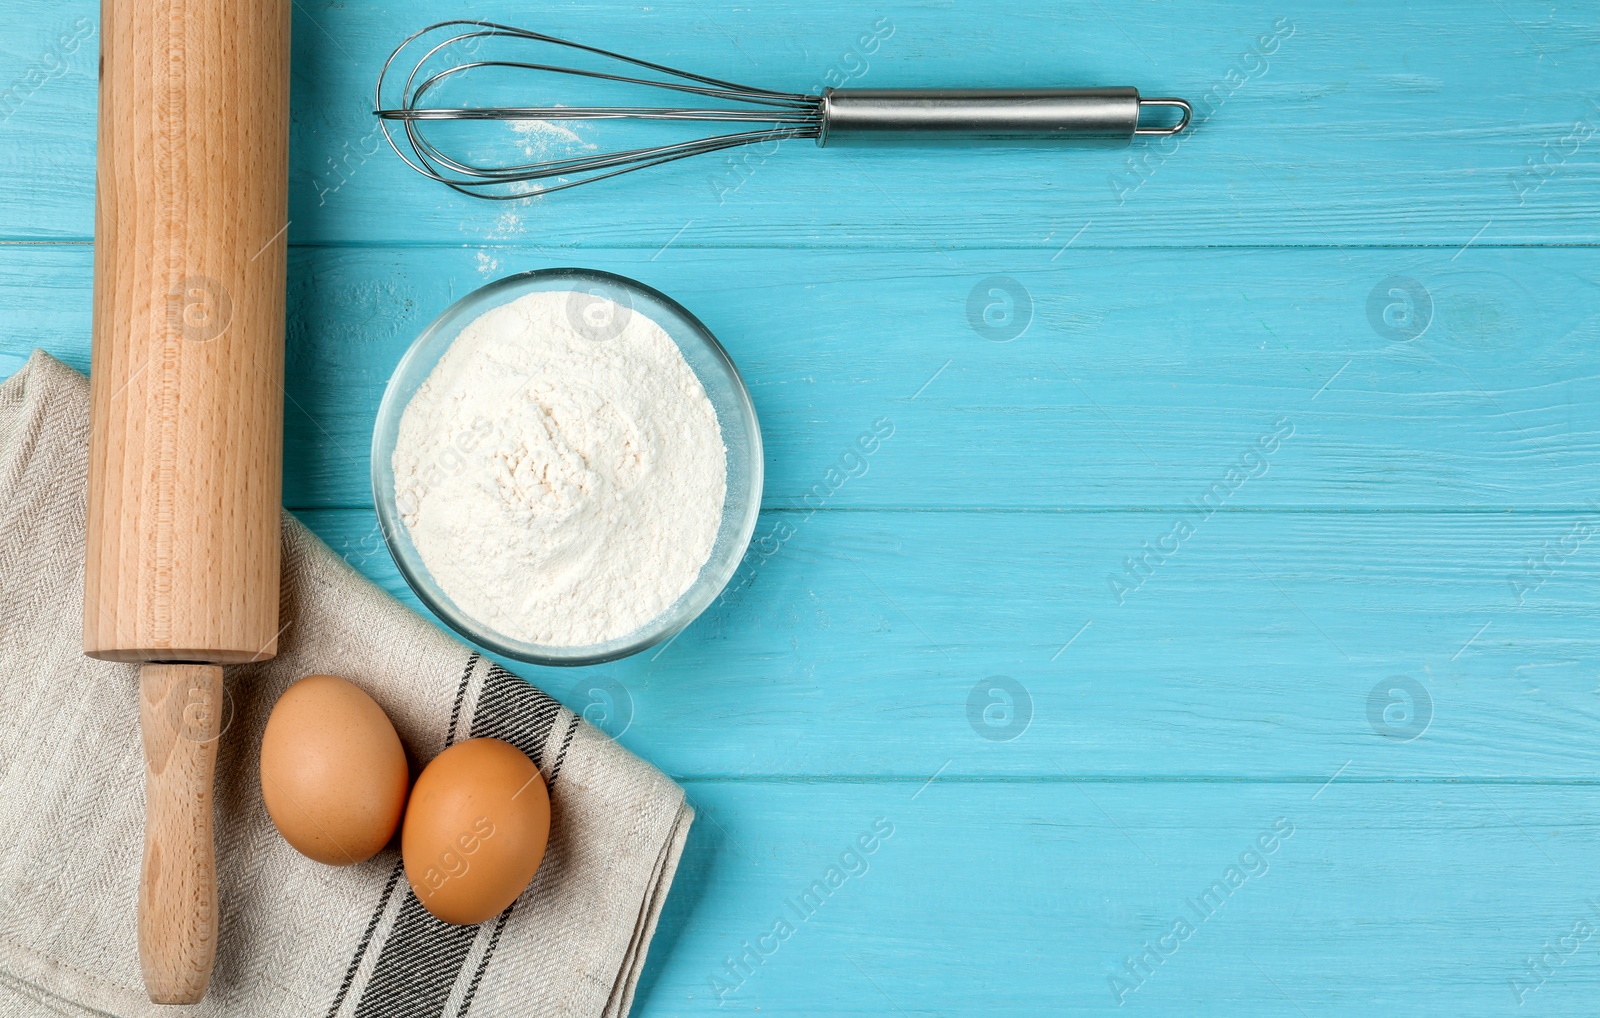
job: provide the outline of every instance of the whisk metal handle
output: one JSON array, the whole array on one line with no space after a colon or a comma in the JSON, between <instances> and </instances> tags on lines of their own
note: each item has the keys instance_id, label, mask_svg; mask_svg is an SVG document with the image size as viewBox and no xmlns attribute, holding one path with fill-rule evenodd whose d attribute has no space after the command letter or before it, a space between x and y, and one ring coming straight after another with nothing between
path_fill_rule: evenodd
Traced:
<instances>
[{"instance_id":1,"label":"whisk metal handle","mask_svg":"<svg viewBox=\"0 0 1600 1018\"><path fill-rule=\"evenodd\" d=\"M822 97L822 125L817 144L878 143L894 140L934 143L954 141L1020 141L1098 139L1128 142L1136 135L1166 135L1179 133L1188 123L1192 112L1184 99L1142 99L1135 87L1105 88L995 89L828 89ZM1174 124L1140 128L1140 114L1145 105L1181 108L1181 119Z\"/></svg>"}]
</instances>

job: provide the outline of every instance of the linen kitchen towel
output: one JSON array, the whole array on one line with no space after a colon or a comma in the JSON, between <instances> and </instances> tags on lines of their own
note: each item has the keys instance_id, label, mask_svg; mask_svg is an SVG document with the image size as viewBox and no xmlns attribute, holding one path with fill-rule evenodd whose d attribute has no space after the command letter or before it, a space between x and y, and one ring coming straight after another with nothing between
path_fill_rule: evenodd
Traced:
<instances>
[{"instance_id":1,"label":"linen kitchen towel","mask_svg":"<svg viewBox=\"0 0 1600 1018\"><path fill-rule=\"evenodd\" d=\"M208 1015L328 1018L625 1015L693 816L680 788L540 691L449 638L361 577L292 517L284 515L280 651L270 662L228 669L214 801L221 919L216 965L207 997L189 1009L152 1005L143 992L136 946L136 893L143 842L143 773L136 666L89 660L80 651L89 400L86 379L40 351L0 389L0 905L0 1012L9 1015ZM388 713L417 766L463 738L490 736L516 744L538 764L550 785L553 820L548 851L531 888L498 918L473 927L452 927L430 917L410 891L394 846L361 865L333 868L302 858L274 831L259 792L258 751L269 710L289 683L314 672L337 674L367 690Z\"/></svg>"}]
</instances>

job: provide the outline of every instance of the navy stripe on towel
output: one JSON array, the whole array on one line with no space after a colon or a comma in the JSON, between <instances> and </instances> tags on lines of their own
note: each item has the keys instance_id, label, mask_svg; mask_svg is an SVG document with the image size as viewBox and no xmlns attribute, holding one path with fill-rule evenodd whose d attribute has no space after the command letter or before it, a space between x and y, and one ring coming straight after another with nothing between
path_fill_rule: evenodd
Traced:
<instances>
[{"instance_id":1,"label":"navy stripe on towel","mask_svg":"<svg viewBox=\"0 0 1600 1018\"><path fill-rule=\"evenodd\" d=\"M460 974L480 927L447 925L429 914L409 887L400 912L381 949L373 975L363 989L354 1018L438 1018ZM546 769L544 758L561 705L500 665L491 663L479 693L470 736L496 738L514 744L549 774L550 784L554 783L577 726L575 715L564 728L554 761ZM460 1007L458 1018L466 1016L514 905L500 915ZM475 652L467 661L452 713L449 737L453 736L468 683L480 658ZM357 952L330 1015L337 1011L367 945L364 939ZM369 922L369 933L381 917L389 897L387 890Z\"/></svg>"},{"instance_id":2,"label":"navy stripe on towel","mask_svg":"<svg viewBox=\"0 0 1600 1018\"><path fill-rule=\"evenodd\" d=\"M542 758L554 721L561 709L558 702L499 665L491 664L477 702L477 708L471 731L472 738L485 737L498 739L514 744L542 768Z\"/></svg>"},{"instance_id":3,"label":"navy stripe on towel","mask_svg":"<svg viewBox=\"0 0 1600 1018\"><path fill-rule=\"evenodd\" d=\"M395 925L384 945L375 970L356 1009L355 1018L434 1018L440 1014L478 931L477 926L457 926L444 923L427 913L414 893L408 891Z\"/></svg>"}]
</instances>

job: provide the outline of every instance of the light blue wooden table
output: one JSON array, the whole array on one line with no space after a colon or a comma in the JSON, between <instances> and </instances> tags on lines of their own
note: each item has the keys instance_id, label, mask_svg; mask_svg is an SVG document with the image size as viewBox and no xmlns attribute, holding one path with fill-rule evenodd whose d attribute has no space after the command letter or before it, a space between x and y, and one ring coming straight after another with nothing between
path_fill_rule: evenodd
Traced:
<instances>
[{"instance_id":1,"label":"light blue wooden table","mask_svg":"<svg viewBox=\"0 0 1600 1018\"><path fill-rule=\"evenodd\" d=\"M370 428L387 375L424 322L486 279L539 266L584 265L632 275L680 299L724 341L750 385L768 443L765 510L741 591L658 653L580 672L517 668L679 779L700 811L639 992L637 1015L1593 1014L1600 1005L1600 612L1600 9L1576 2L1350 2L1295 9L1245 2L618 3L296 2L286 504L367 575L414 605L378 537L366 478ZM514 206L474 202L414 176L373 139L369 92L380 60L401 36L431 20L492 17L753 84L807 91L840 72L866 85L1130 84L1196 101L1199 124L1181 140L1120 150L821 151L799 142L768 158L714 157ZM38 346L88 368L97 9L89 0L8 0L0 44L0 352L0 377ZM849 455L861 435L890 432L864 464ZM853 49L874 28L893 31L870 56ZM796 904L841 866L821 906ZM845 854L877 828L873 854Z\"/></svg>"}]
</instances>

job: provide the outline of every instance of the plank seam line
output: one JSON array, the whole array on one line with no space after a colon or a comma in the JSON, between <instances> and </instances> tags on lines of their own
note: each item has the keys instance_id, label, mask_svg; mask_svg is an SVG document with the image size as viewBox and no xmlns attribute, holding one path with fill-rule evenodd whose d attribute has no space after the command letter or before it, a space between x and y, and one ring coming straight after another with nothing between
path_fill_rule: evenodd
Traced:
<instances>
[{"instance_id":1,"label":"plank seam line","mask_svg":"<svg viewBox=\"0 0 1600 1018\"><path fill-rule=\"evenodd\" d=\"M552 247L498 240L477 242L440 242L409 240L344 240L292 242L288 247L305 249L464 250L547 250L567 252L654 251L660 246L653 244L560 245ZM1158 244L1074 244L1074 251L1194 251L1201 250L1262 251L1298 250L1317 251L1393 251L1460 250L1459 242L1391 244L1357 242L1348 244L1278 243ZM867 245L774 242L751 244L678 244L673 250L720 251L745 251L752 250L875 253L919 253L923 247L898 243ZM1503 242L1473 245L1474 251L1567 249L1590 250L1600 248L1600 242L1571 242ZM48 247L93 246L93 237L46 238L0 237L0 247ZM1054 252L1055 245L961 245L939 248L943 252Z\"/></svg>"},{"instance_id":2,"label":"plank seam line","mask_svg":"<svg viewBox=\"0 0 1600 1018\"><path fill-rule=\"evenodd\" d=\"M1529 518L1552 519L1593 516L1595 510L1580 506L1534 507L1356 507L1323 506L1290 507L1231 507L1215 510L1217 514L1276 516L1353 516ZM1182 506L1128 507L988 507L952 506L912 507L878 506L835 506L814 508L763 505L760 513L848 514L857 513L889 514L1116 516L1139 516L1168 515L1187 511ZM286 505L285 509L294 513L370 513L375 510L371 504Z\"/></svg>"},{"instance_id":3,"label":"plank seam line","mask_svg":"<svg viewBox=\"0 0 1600 1018\"><path fill-rule=\"evenodd\" d=\"M1327 782L1327 775L1278 777L1180 776L1069 776L1053 774L997 776L952 775L940 774L938 784L1063 784L1160 784L1269 785L1320 786ZM814 776L762 774L740 775L690 775L673 773L668 776L674 781L685 784L901 785L917 785L928 781L925 775ZM1339 785L1463 785L1564 787L1583 788L1600 786L1600 778L1525 778L1458 775L1454 776L1394 776L1340 777Z\"/></svg>"}]
</instances>

